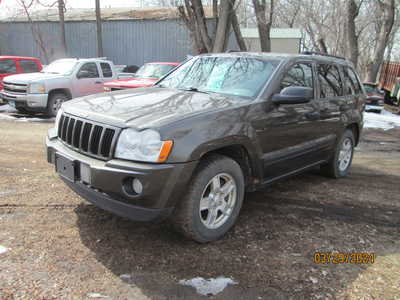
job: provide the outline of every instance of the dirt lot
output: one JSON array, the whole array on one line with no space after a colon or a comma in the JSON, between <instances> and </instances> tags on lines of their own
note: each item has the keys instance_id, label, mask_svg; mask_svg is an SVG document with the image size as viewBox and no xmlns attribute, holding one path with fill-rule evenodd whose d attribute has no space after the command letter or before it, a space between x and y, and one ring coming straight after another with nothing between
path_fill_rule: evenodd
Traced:
<instances>
[{"instance_id":1,"label":"dirt lot","mask_svg":"<svg viewBox=\"0 0 400 300\"><path fill-rule=\"evenodd\" d=\"M239 284L228 286L224 291L210 299L400 299L400 129L387 131L367 130L355 156L351 174L347 179L335 180L322 177L312 172L281 182L261 192L247 195L243 210L237 225L225 238L212 244L200 245L184 239L173 231L168 224L146 224L132 222L112 215L86 203L67 188L55 174L52 166L45 162L44 137L51 124L0 120L0 244L10 250L0 255L0 299L90 299L103 297L107 299L203 299L208 297L198 295L193 288L179 285L179 280L200 276L206 278L224 276L233 278ZM315 264L312 256L318 252L374 252L377 256L375 264Z\"/></svg>"}]
</instances>

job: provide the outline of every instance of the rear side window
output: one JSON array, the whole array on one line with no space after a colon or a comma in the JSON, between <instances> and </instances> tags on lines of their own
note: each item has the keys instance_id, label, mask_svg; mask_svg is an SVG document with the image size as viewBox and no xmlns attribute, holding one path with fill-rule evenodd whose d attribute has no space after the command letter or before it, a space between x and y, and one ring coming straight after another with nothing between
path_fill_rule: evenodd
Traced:
<instances>
[{"instance_id":1,"label":"rear side window","mask_svg":"<svg viewBox=\"0 0 400 300\"><path fill-rule=\"evenodd\" d=\"M23 73L30 73L39 72L39 68L37 64L33 61L25 60L20 60L19 62L22 69Z\"/></svg>"},{"instance_id":2,"label":"rear side window","mask_svg":"<svg viewBox=\"0 0 400 300\"><path fill-rule=\"evenodd\" d=\"M16 68L15 61L10 59L6 59L4 60L0 60L0 74L11 74L16 73Z\"/></svg>"},{"instance_id":3,"label":"rear side window","mask_svg":"<svg viewBox=\"0 0 400 300\"><path fill-rule=\"evenodd\" d=\"M111 67L108 63L100 63L100 64L102 71L104 77L109 78L107 77L112 77L113 75Z\"/></svg>"},{"instance_id":4,"label":"rear side window","mask_svg":"<svg viewBox=\"0 0 400 300\"><path fill-rule=\"evenodd\" d=\"M301 63L297 63L289 69L289 70L282 79L280 88L281 90L287 87L294 86L314 88L313 81L313 75L312 66L311 64Z\"/></svg>"},{"instance_id":5,"label":"rear side window","mask_svg":"<svg viewBox=\"0 0 400 300\"><path fill-rule=\"evenodd\" d=\"M350 77L352 82L354 85L355 93L357 94L361 93L361 84L356 74L353 69L347 67L344 69L347 69L349 76Z\"/></svg>"},{"instance_id":6,"label":"rear side window","mask_svg":"<svg viewBox=\"0 0 400 300\"><path fill-rule=\"evenodd\" d=\"M342 95L342 84L338 67L334 65L326 64L319 64L317 69L318 73L318 78L320 86L320 98L334 97Z\"/></svg>"}]
</instances>

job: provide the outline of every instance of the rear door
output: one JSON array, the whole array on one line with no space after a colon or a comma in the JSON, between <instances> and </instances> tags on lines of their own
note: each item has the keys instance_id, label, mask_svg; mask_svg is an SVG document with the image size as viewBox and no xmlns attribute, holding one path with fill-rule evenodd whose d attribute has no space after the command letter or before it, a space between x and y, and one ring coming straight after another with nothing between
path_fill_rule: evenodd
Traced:
<instances>
[{"instance_id":1,"label":"rear door","mask_svg":"<svg viewBox=\"0 0 400 300\"><path fill-rule=\"evenodd\" d=\"M15 60L11 59L0 59L0 90L4 89L3 88L3 81L4 77L15 74L17 74L17 66Z\"/></svg>"},{"instance_id":2,"label":"rear door","mask_svg":"<svg viewBox=\"0 0 400 300\"><path fill-rule=\"evenodd\" d=\"M89 62L82 64L77 73L76 78L74 83L75 91L77 97L103 92L103 81L100 74L97 63L95 62Z\"/></svg>"},{"instance_id":3,"label":"rear door","mask_svg":"<svg viewBox=\"0 0 400 300\"><path fill-rule=\"evenodd\" d=\"M100 62L100 68L102 72L103 82L106 82L114 80L115 75L111 66L108 62Z\"/></svg>"},{"instance_id":4,"label":"rear door","mask_svg":"<svg viewBox=\"0 0 400 300\"><path fill-rule=\"evenodd\" d=\"M337 138L342 132L341 114L346 109L347 101L343 91L344 90L339 66L333 63L319 63L317 66L318 92L317 101L320 112L320 129L319 134L329 142L329 146L333 147Z\"/></svg>"}]
</instances>

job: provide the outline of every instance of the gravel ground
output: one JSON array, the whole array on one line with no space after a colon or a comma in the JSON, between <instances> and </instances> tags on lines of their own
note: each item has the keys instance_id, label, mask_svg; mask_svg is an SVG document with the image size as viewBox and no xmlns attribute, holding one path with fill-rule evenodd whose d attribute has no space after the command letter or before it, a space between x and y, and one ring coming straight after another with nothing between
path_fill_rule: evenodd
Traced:
<instances>
[{"instance_id":1,"label":"gravel ground","mask_svg":"<svg viewBox=\"0 0 400 300\"><path fill-rule=\"evenodd\" d=\"M136 223L112 215L85 202L68 189L54 173L54 168L45 161L44 137L51 123L32 123L0 120L0 299L251 299L400 299L400 130L367 130L356 153L352 170L348 178L337 180L325 178L311 172L280 182L262 191L247 195L241 215L235 228L221 240L211 244L201 245L184 239L165 223L157 224ZM218 295L208 297L197 294L193 288L179 285L179 280L199 277L208 278L222 276L231 278L239 284L229 286ZM374 252L377 257L374 264L317 264L313 262L314 252Z\"/></svg>"}]
</instances>

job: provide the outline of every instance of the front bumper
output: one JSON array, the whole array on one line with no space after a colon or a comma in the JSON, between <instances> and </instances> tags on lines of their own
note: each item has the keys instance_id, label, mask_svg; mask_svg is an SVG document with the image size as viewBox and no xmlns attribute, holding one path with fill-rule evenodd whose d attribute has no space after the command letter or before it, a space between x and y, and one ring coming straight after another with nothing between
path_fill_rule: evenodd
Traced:
<instances>
[{"instance_id":1,"label":"front bumper","mask_svg":"<svg viewBox=\"0 0 400 300\"><path fill-rule=\"evenodd\" d=\"M0 92L0 98L4 101L10 103L15 103L16 108L17 107L32 108L36 109L39 108L47 108L48 94L24 94L10 93L3 90L1 91Z\"/></svg>"},{"instance_id":2,"label":"front bumper","mask_svg":"<svg viewBox=\"0 0 400 300\"><path fill-rule=\"evenodd\" d=\"M48 162L54 165L57 156L62 156L74 162L74 169L79 170L83 164L89 171L90 184L81 178L78 171L76 178L72 181L62 178L69 187L85 199L99 207L120 216L139 221L147 221L164 218L171 214L175 206L185 191L197 162L174 164L160 164L138 163L116 159L104 161L89 157L72 150L61 142L54 136L48 136L46 140ZM127 183L133 178L139 179L143 186L143 193L133 195L127 187Z\"/></svg>"}]
</instances>

